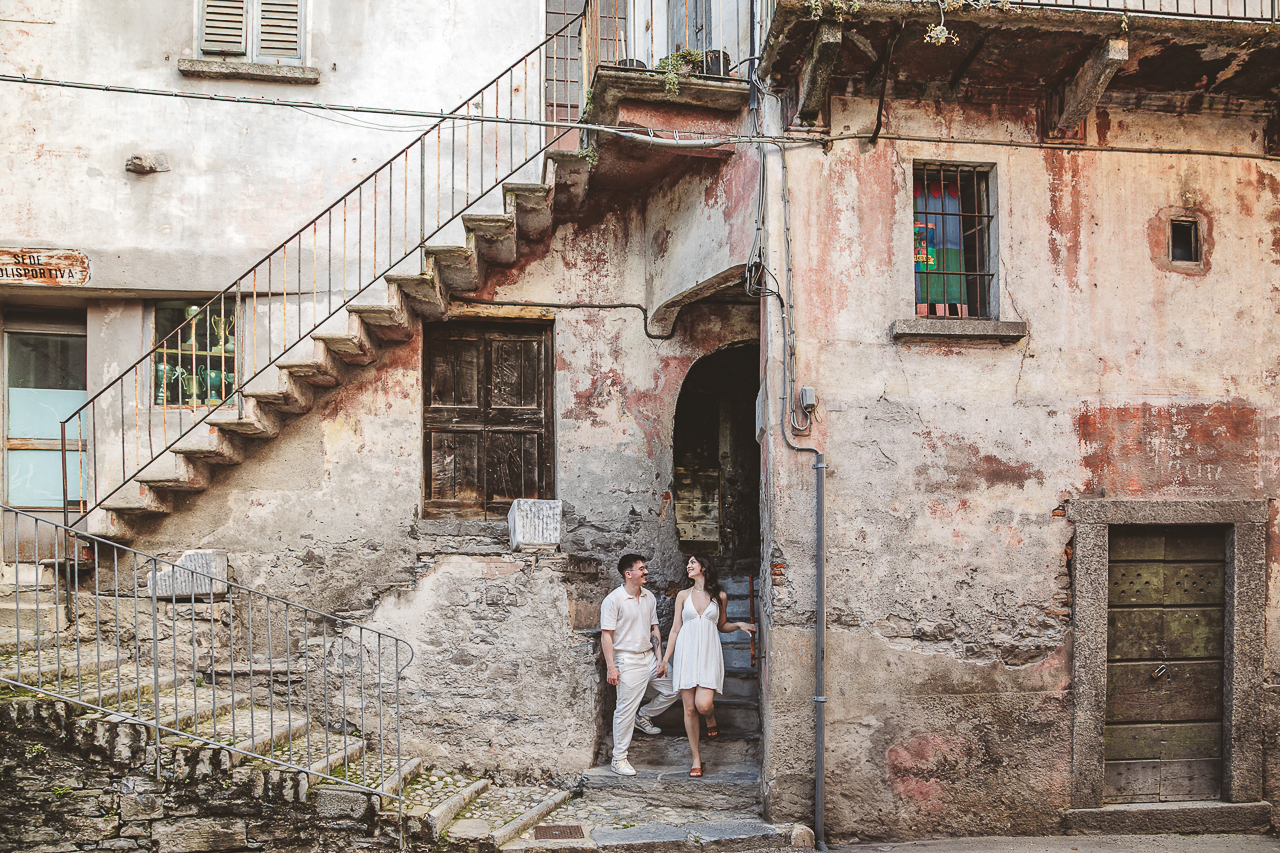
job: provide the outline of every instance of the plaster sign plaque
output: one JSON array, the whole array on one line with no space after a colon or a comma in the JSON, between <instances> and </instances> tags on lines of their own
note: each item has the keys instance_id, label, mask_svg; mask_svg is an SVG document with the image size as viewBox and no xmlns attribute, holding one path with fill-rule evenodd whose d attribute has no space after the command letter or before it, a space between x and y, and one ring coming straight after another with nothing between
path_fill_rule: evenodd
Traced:
<instances>
[{"instance_id":1,"label":"plaster sign plaque","mask_svg":"<svg viewBox=\"0 0 1280 853\"><path fill-rule=\"evenodd\" d=\"M228 551L220 549L186 550L175 562L175 566L167 567L151 574L158 598L190 596L205 597L216 595L223 595L227 592L228 568Z\"/></svg>"},{"instance_id":2,"label":"plaster sign plaque","mask_svg":"<svg viewBox=\"0 0 1280 853\"><path fill-rule=\"evenodd\" d=\"M508 521L512 551L547 550L555 550L560 545L562 502L558 500L515 499L508 513Z\"/></svg>"},{"instance_id":3,"label":"plaster sign plaque","mask_svg":"<svg viewBox=\"0 0 1280 853\"><path fill-rule=\"evenodd\" d=\"M0 284L17 282L59 286L85 286L90 278L89 260L86 255L78 250L61 249L0 248Z\"/></svg>"}]
</instances>

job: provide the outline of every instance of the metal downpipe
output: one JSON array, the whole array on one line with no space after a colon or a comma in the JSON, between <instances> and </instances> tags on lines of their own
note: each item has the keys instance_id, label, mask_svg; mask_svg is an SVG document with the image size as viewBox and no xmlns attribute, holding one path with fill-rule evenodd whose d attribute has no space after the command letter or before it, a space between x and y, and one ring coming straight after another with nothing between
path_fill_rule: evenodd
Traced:
<instances>
[{"instance_id":1,"label":"metal downpipe","mask_svg":"<svg viewBox=\"0 0 1280 853\"><path fill-rule=\"evenodd\" d=\"M813 698L815 710L815 845L819 851L827 851L824 832L825 774L825 705L827 701L825 689L825 473L827 466L823 452L815 452L816 491L815 606L815 694Z\"/></svg>"}]
</instances>

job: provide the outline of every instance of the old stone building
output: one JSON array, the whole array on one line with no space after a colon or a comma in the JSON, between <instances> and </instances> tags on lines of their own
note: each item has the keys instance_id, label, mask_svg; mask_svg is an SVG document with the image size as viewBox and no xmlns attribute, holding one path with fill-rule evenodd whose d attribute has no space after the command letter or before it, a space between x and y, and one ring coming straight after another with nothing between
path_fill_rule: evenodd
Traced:
<instances>
[{"instance_id":1,"label":"old stone building","mask_svg":"<svg viewBox=\"0 0 1280 853\"><path fill-rule=\"evenodd\" d=\"M226 555L226 634L284 609L284 633L224 643L248 674L276 678L276 660L364 660L393 706L396 753L438 768L607 790L609 690L598 655L598 610L621 552L645 553L666 620L689 552L709 552L729 583L731 617L760 622L760 640L726 634L725 739L707 748L723 809L758 809L772 823L809 822L828 840L1093 831L1264 831L1273 824L1274 630L1268 609L1277 470L1273 271L1280 262L1276 101L1280 48L1269 6L1178 1L1156 11L1051 3L801 2L507 4L499 21L482 4L354 12L315 0L293 6L285 46L273 4L203 4L139 17L141 39L93 40L121 28L76 3L23 11L0 91L21 132L9 138L0 290L6 339L6 505L5 558L16 623L25 586L37 582L113 603L156 596L139 562L197 551ZM636 756L655 799L712 796L686 782L678 714ZM523 498L560 517L548 550L514 551L507 514ZM63 502L91 551L88 570L30 581L22 566L66 562ZM299 635L282 601L306 605L334 634ZM156 95L56 88L13 77L156 89ZM408 660L372 661L364 636L391 637ZM223 649L210 614L210 673ZM165 657L137 645L137 663Z\"/></svg>"}]
</instances>

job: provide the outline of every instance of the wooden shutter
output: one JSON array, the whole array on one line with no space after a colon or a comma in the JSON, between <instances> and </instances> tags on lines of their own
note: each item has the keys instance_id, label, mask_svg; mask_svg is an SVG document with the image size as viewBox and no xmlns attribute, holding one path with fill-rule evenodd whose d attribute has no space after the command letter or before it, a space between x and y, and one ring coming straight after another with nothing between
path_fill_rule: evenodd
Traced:
<instances>
[{"instance_id":1,"label":"wooden shutter","mask_svg":"<svg viewBox=\"0 0 1280 853\"><path fill-rule=\"evenodd\" d=\"M259 16L259 54L268 57L300 58L300 27L299 0L262 0Z\"/></svg>"},{"instance_id":2,"label":"wooden shutter","mask_svg":"<svg viewBox=\"0 0 1280 853\"><path fill-rule=\"evenodd\" d=\"M204 0L202 53L211 54L244 55L246 51L246 27L245 0Z\"/></svg>"}]
</instances>

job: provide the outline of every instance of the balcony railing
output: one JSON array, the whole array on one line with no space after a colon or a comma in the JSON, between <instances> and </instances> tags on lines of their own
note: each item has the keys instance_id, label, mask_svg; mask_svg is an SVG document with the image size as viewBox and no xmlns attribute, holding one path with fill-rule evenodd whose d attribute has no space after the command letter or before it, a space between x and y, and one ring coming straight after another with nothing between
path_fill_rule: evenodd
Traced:
<instances>
[{"instance_id":1,"label":"balcony railing","mask_svg":"<svg viewBox=\"0 0 1280 853\"><path fill-rule=\"evenodd\" d=\"M673 71L711 77L745 77L753 51L751 0L588 0L584 17L582 47L585 78L589 82L596 67L615 66L640 70Z\"/></svg>"}]
</instances>

